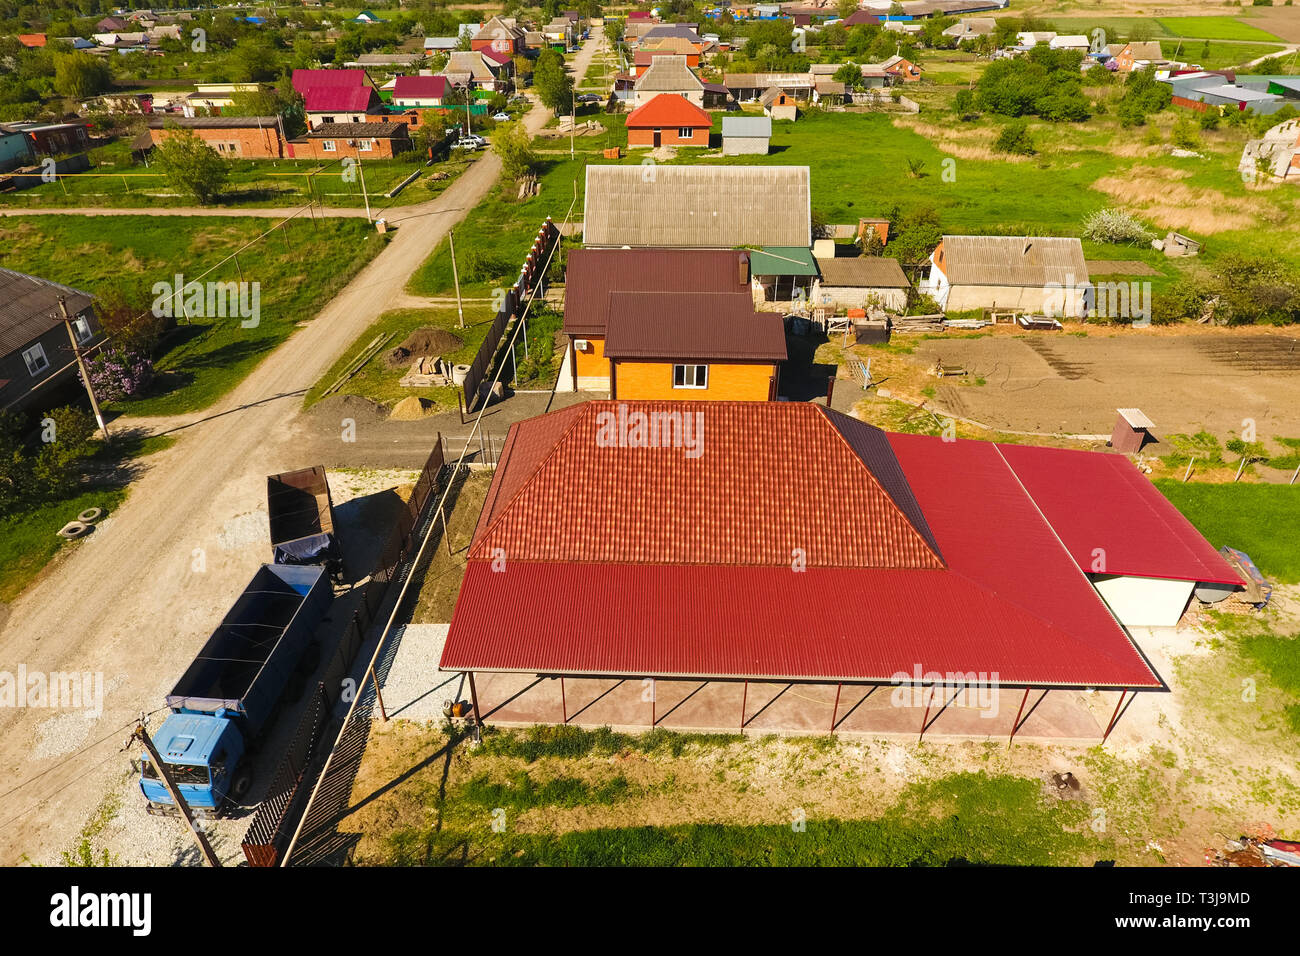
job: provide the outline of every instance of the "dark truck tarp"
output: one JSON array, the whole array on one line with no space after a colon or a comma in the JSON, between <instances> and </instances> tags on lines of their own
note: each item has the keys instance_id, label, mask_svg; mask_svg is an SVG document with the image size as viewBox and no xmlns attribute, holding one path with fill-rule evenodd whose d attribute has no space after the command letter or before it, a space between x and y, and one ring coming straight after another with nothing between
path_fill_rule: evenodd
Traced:
<instances>
[{"instance_id":1,"label":"dark truck tarp","mask_svg":"<svg viewBox=\"0 0 1300 956\"><path fill-rule=\"evenodd\" d=\"M212 714L222 709L243 716L254 734L272 711L334 597L324 567L262 565L167 697L166 703L171 709Z\"/></svg>"},{"instance_id":2,"label":"dark truck tarp","mask_svg":"<svg viewBox=\"0 0 1300 956\"><path fill-rule=\"evenodd\" d=\"M298 565L323 564L341 559L341 550L333 534L323 533L274 544L274 563L278 565Z\"/></svg>"}]
</instances>

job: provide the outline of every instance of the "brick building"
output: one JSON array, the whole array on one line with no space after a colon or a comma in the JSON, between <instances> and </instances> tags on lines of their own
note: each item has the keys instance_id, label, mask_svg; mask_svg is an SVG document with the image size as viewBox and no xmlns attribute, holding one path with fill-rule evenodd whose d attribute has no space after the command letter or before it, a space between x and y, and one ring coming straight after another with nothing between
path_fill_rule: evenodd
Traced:
<instances>
[{"instance_id":1,"label":"brick building","mask_svg":"<svg viewBox=\"0 0 1300 956\"><path fill-rule=\"evenodd\" d=\"M169 116L150 118L148 133L150 146L157 146L167 138L182 130L192 133L223 157L229 159L278 159L287 157L286 144L280 119L275 116L253 117L196 117L192 118Z\"/></svg>"}]
</instances>

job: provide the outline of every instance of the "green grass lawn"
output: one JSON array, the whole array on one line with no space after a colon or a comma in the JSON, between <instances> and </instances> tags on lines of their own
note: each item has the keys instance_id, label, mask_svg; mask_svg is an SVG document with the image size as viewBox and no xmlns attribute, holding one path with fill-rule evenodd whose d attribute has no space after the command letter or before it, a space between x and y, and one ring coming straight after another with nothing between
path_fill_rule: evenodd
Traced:
<instances>
[{"instance_id":1,"label":"green grass lawn","mask_svg":"<svg viewBox=\"0 0 1300 956\"><path fill-rule=\"evenodd\" d=\"M1091 29L1098 27L1105 29L1112 42L1120 41L1137 30L1145 29L1154 40L1169 37L1182 37L1199 39L1263 42L1281 42L1279 37L1232 16L1134 17L1100 15L1091 16L1047 17L1055 30L1064 33L1090 33Z\"/></svg>"},{"instance_id":2,"label":"green grass lawn","mask_svg":"<svg viewBox=\"0 0 1300 956\"><path fill-rule=\"evenodd\" d=\"M1248 553L1266 577L1276 583L1300 583L1300 517L1300 486L1231 483L1217 484L1191 482L1186 484L1172 479L1164 479L1154 482L1159 489L1216 548L1227 545Z\"/></svg>"},{"instance_id":3,"label":"green grass lawn","mask_svg":"<svg viewBox=\"0 0 1300 956\"><path fill-rule=\"evenodd\" d=\"M80 492L69 498L0 516L0 602L10 602L21 593L61 549L80 547L80 541L70 542L57 535L58 530L82 512L93 507L103 508L107 519L126 496L126 489L119 487L95 487Z\"/></svg>"},{"instance_id":4,"label":"green grass lawn","mask_svg":"<svg viewBox=\"0 0 1300 956\"><path fill-rule=\"evenodd\" d=\"M240 319L204 319L177 325L164 342L156 364L159 376L151 395L121 404L122 411L135 415L177 414L205 408L231 389L302 322L309 321L387 242L360 220L302 218L271 234L204 279L225 282L242 280L260 283L260 321L255 328L244 328ZM240 219L54 216L8 219L0 227L0 265L98 293L117 287L126 290L133 305L143 311L151 308L154 282L172 283L175 272L192 281L271 227L265 219Z\"/></svg>"},{"instance_id":5,"label":"green grass lawn","mask_svg":"<svg viewBox=\"0 0 1300 956\"><path fill-rule=\"evenodd\" d=\"M559 776L541 786L525 773L501 784L477 777L451 793L443 809L442 828L398 829L387 838L388 863L411 865L454 863L530 866L936 866L966 863L994 865L1084 865L1114 856L1113 844L1087 827L1089 808L1084 801L1048 800L1039 780L964 772L910 786L894 805L872 819L810 819L801 828L786 824L752 825L713 823L529 833L494 833L481 822L492 818L486 807L525 809L543 806L617 805L638 792L619 774L596 783Z\"/></svg>"},{"instance_id":6,"label":"green grass lawn","mask_svg":"<svg viewBox=\"0 0 1300 956\"><path fill-rule=\"evenodd\" d=\"M1166 57L1180 61L1192 62L1210 70L1242 65L1262 57L1276 53L1285 48L1274 44L1210 41L1195 39L1183 40L1165 39L1161 41L1161 50Z\"/></svg>"}]
</instances>

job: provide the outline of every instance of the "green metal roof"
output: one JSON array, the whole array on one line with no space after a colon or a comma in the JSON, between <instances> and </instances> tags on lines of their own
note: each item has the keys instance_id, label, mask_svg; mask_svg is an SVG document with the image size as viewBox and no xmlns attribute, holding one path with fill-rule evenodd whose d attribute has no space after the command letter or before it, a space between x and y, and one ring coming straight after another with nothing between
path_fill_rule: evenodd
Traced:
<instances>
[{"instance_id":1,"label":"green metal roof","mask_svg":"<svg viewBox=\"0 0 1300 956\"><path fill-rule=\"evenodd\" d=\"M818 274L817 268L810 249L805 247L775 246L750 251L751 274L757 275L814 276Z\"/></svg>"}]
</instances>

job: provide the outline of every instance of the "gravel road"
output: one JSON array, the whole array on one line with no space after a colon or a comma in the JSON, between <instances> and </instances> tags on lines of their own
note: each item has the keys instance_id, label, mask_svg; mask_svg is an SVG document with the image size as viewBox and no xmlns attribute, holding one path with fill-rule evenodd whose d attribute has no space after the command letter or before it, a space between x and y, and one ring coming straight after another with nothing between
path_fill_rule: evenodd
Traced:
<instances>
[{"instance_id":1,"label":"gravel road","mask_svg":"<svg viewBox=\"0 0 1300 956\"><path fill-rule=\"evenodd\" d=\"M262 536L247 533L264 501L264 475L315 463L299 460L293 435L303 393L369 325L401 297L405 282L445 235L494 186L500 170L499 158L487 151L437 201L404 209L392 241L316 318L283 344L171 447L150 457L128 500L106 525L79 545L14 602L0 630L0 671L102 672L104 691L102 714L94 718L38 707L0 709L0 864L57 862L61 851L71 848L107 794L120 786L126 755L117 752L138 712L159 707L165 693L266 555ZM581 77L599 41L593 38L575 58L574 73ZM524 121L533 133L547 122L546 111L536 105Z\"/></svg>"}]
</instances>

